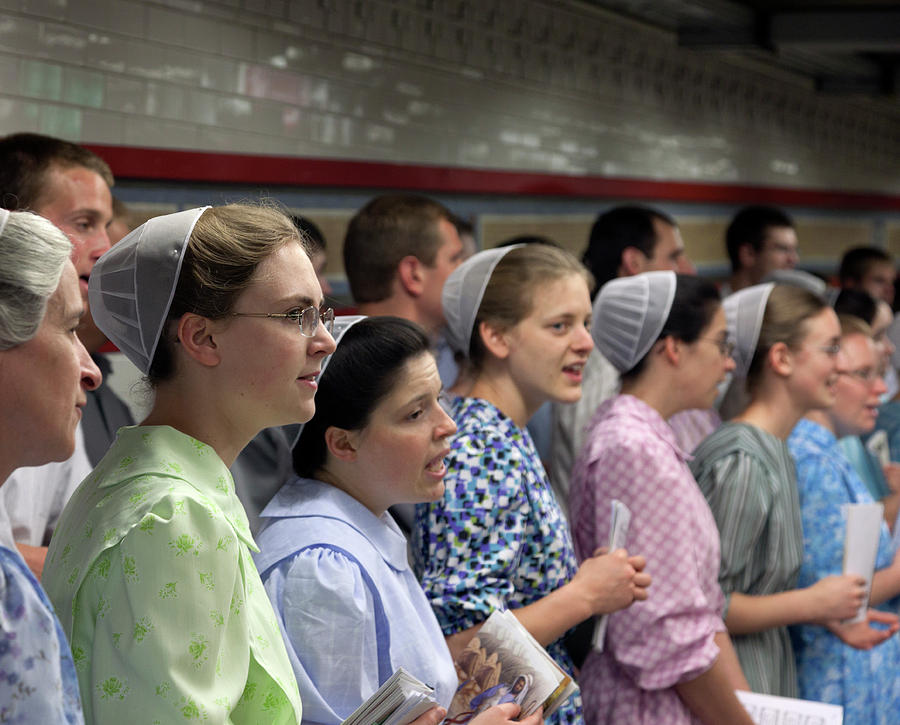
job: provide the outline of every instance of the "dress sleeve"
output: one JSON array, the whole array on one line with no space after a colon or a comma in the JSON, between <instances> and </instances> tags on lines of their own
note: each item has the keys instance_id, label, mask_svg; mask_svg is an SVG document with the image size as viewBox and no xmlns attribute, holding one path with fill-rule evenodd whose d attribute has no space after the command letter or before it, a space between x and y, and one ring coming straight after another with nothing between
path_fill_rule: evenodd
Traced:
<instances>
[{"instance_id":1,"label":"dress sleeve","mask_svg":"<svg viewBox=\"0 0 900 725\"><path fill-rule=\"evenodd\" d=\"M358 565L340 553L324 546L305 550L270 573L265 586L282 620L288 647L300 689L304 722L338 725L379 688L378 646L389 649L388 642L378 642L373 616L374 604Z\"/></svg>"},{"instance_id":2,"label":"dress sleeve","mask_svg":"<svg viewBox=\"0 0 900 725\"><path fill-rule=\"evenodd\" d=\"M161 722L200 721L210 723L228 723L231 710L239 704L247 683L251 649L239 544L228 522L195 500L188 498L176 502L165 498L114 547L106 550L95 562L86 579L93 579L97 598L75 604L81 609L89 606L93 611L76 613L76 618L93 617L96 621L92 642L80 642L75 631L72 649L90 653L90 662L80 663L91 675L82 680L82 698L88 701L95 725L116 725L132 721L137 713L151 713Z\"/></svg>"},{"instance_id":3,"label":"dress sleeve","mask_svg":"<svg viewBox=\"0 0 900 725\"><path fill-rule=\"evenodd\" d=\"M628 537L628 550L646 557L646 570L654 579L648 599L610 616L607 641L610 653L643 690L663 689L697 677L710 668L719 654L713 635L725 629L720 615L721 595L713 573L705 571L719 562L710 555L709 535L717 535L707 512L708 529L702 526L702 512L697 508L705 505L693 479L680 461L638 441L631 441L593 463L591 474L595 481L609 482L615 498L622 500L633 512Z\"/></svg>"},{"instance_id":4,"label":"dress sleeve","mask_svg":"<svg viewBox=\"0 0 900 725\"><path fill-rule=\"evenodd\" d=\"M449 635L478 625L495 609L505 608L507 600L514 590L513 580L530 506L524 491L523 473L529 466L519 448L497 433L489 433L479 439L470 434L458 437L447 460L446 491L443 499L435 503L418 506L415 539L416 566L424 589L445 635Z\"/></svg>"},{"instance_id":5,"label":"dress sleeve","mask_svg":"<svg viewBox=\"0 0 900 725\"><path fill-rule=\"evenodd\" d=\"M767 524L771 505L771 498L768 486L764 485L766 475L761 462L755 457L739 449L718 458L709 465L705 466L697 481L712 511L720 536L721 565L719 572L719 582L725 597L725 613L729 607L731 594L735 591L744 592L757 574L752 571L754 561L759 560L757 548L764 543L763 534Z\"/></svg>"}]
</instances>

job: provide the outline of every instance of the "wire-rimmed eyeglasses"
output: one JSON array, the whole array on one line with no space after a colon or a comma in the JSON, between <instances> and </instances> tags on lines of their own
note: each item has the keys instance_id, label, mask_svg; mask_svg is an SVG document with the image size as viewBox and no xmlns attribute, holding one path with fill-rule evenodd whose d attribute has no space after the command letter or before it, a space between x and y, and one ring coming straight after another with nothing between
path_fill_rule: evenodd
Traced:
<instances>
[{"instance_id":1,"label":"wire-rimmed eyeglasses","mask_svg":"<svg viewBox=\"0 0 900 725\"><path fill-rule=\"evenodd\" d=\"M700 340L710 342L716 345L722 357L727 358L731 357L735 349L735 344L732 340L720 338L699 338Z\"/></svg>"},{"instance_id":2,"label":"wire-rimmed eyeglasses","mask_svg":"<svg viewBox=\"0 0 900 725\"><path fill-rule=\"evenodd\" d=\"M296 322L300 328L301 334L306 337L314 337L317 331L320 320L330 335L333 331L335 315L334 309L330 307L322 309L312 306L300 310L294 310L284 313L266 313L232 312L232 316L290 319Z\"/></svg>"},{"instance_id":3,"label":"wire-rimmed eyeglasses","mask_svg":"<svg viewBox=\"0 0 900 725\"><path fill-rule=\"evenodd\" d=\"M849 370L836 370L838 375L844 375L867 386L872 386L880 377L879 371L873 367L864 367L864 368Z\"/></svg>"}]
</instances>

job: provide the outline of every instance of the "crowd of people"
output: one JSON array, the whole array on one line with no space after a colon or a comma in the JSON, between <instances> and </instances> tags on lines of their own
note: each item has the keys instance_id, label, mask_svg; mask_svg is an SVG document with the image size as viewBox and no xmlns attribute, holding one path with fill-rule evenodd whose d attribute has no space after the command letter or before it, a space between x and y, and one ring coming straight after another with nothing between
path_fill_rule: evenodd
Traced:
<instances>
[{"instance_id":1,"label":"crowd of people","mask_svg":"<svg viewBox=\"0 0 900 725\"><path fill-rule=\"evenodd\" d=\"M353 216L343 243L344 266L358 314L335 317L323 272L325 240L314 224L262 203L195 208L153 218L132 230L110 194L114 178L101 158L75 144L30 133L0 138L0 561L0 721L21 723L341 723L401 667L433 688L437 704L414 725L438 725L460 685L458 660L493 611L508 609L581 689L545 719L553 723L751 723L735 691L744 690L841 704L847 725L890 725L900 711L900 531L900 457L900 412L893 333L894 261L880 248L848 251L836 275L839 289L797 269L798 239L791 218L775 207L746 207L734 216L725 239L733 274L719 286L695 274L674 218L649 206L618 206L598 216L581 260L546 238L524 237L485 251L470 249L472 229L435 200L408 194L379 195ZM847 503L883 503L874 576L842 573ZM152 405L139 425L105 381L111 362L99 351L110 342L142 373ZM522 715L516 697L475 714L476 725L506 725ZM608 550L614 501L631 511L625 548ZM609 615L603 648L592 643L600 615ZM540 708L520 722L538 725Z\"/></svg>"}]
</instances>

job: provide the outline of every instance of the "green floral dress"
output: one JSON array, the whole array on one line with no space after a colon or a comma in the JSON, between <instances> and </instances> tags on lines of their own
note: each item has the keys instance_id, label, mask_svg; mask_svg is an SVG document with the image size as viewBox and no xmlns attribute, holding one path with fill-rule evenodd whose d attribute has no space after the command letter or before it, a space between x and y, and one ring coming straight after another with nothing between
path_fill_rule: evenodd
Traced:
<instances>
[{"instance_id":1,"label":"green floral dress","mask_svg":"<svg viewBox=\"0 0 900 725\"><path fill-rule=\"evenodd\" d=\"M301 707L298 689L276 620L249 551L257 551L228 469L212 448L167 426L123 428L106 456L76 491L63 513L48 554L42 580L72 645L86 720L97 725L129 723L301 723Z\"/></svg>"}]
</instances>

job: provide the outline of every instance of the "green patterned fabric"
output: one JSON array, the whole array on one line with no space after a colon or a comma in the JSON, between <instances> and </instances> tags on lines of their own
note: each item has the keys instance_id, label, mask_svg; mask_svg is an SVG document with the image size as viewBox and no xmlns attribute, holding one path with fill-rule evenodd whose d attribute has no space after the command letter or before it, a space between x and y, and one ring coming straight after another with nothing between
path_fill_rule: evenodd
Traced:
<instances>
[{"instance_id":1,"label":"green patterned fabric","mask_svg":"<svg viewBox=\"0 0 900 725\"><path fill-rule=\"evenodd\" d=\"M301 723L300 696L275 617L249 552L257 551L228 469L212 448L168 426L122 428L112 448L69 501L54 535L42 579L72 646L87 721L95 724L204 722L209 723Z\"/></svg>"}]
</instances>

